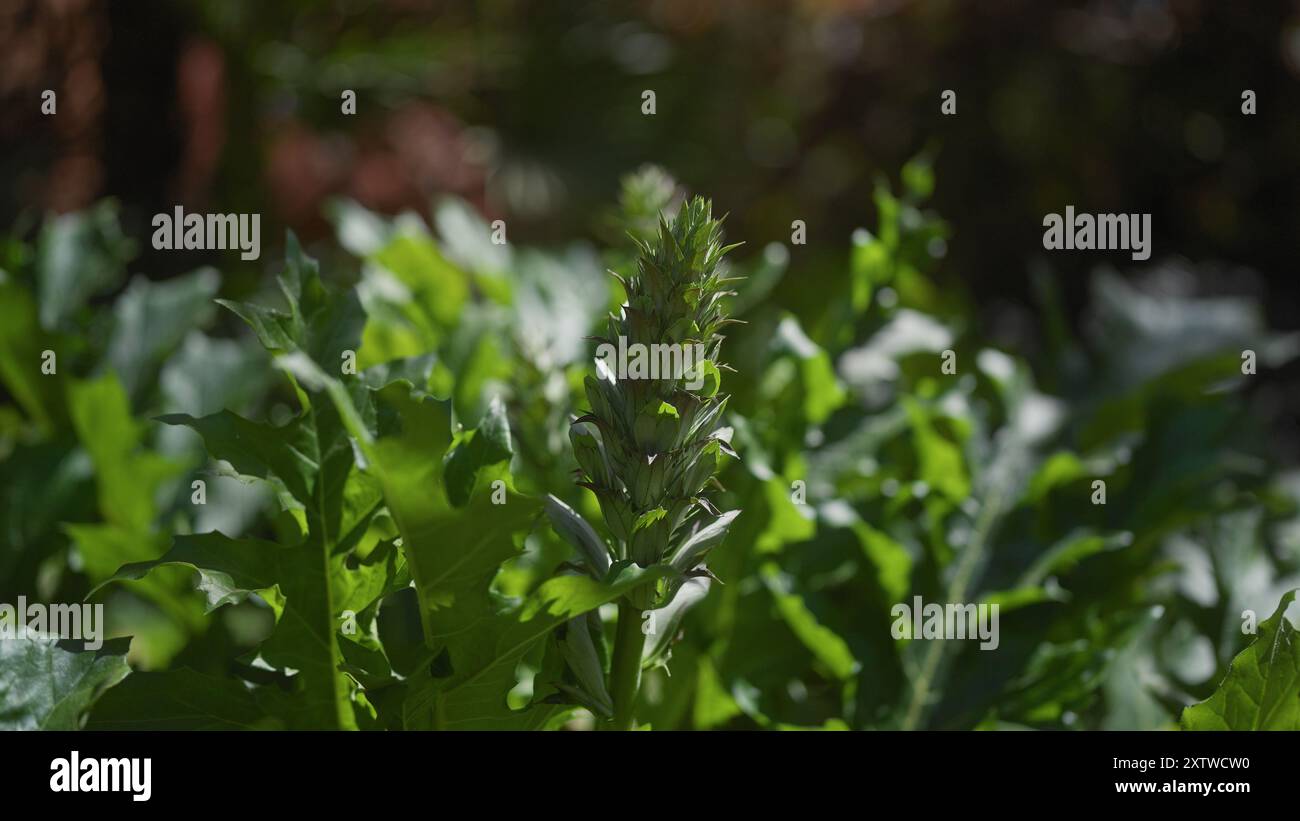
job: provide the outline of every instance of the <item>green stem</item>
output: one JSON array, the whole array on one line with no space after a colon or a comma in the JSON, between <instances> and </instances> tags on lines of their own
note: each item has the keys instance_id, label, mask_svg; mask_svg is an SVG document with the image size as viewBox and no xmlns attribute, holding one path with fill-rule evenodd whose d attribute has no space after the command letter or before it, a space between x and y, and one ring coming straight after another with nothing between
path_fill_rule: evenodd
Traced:
<instances>
[{"instance_id":1,"label":"green stem","mask_svg":"<svg viewBox=\"0 0 1300 821\"><path fill-rule=\"evenodd\" d=\"M629 730L633 728L634 714L640 681L641 665L645 636L641 628L641 615L638 609L625 600L620 600L615 642L611 668L611 691L614 707L613 730Z\"/></svg>"},{"instance_id":2,"label":"green stem","mask_svg":"<svg viewBox=\"0 0 1300 821\"><path fill-rule=\"evenodd\" d=\"M995 522L1000 513L1004 489L999 484L985 498L972 535L962 553L946 595L946 602L959 603L965 602L969 588L983 562L985 549ZM914 681L911 698L901 724L903 730L917 730L928 712L935 690L941 683L945 650L951 642L937 640L928 642L919 674Z\"/></svg>"}]
</instances>

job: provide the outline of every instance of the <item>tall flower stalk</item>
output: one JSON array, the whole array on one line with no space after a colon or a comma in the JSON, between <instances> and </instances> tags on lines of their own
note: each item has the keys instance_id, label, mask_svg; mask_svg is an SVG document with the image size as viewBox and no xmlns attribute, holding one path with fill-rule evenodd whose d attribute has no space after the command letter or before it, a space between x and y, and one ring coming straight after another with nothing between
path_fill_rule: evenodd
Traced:
<instances>
[{"instance_id":1,"label":"tall flower stalk","mask_svg":"<svg viewBox=\"0 0 1300 821\"><path fill-rule=\"evenodd\" d=\"M610 539L601 539L576 513L552 497L549 509L557 530L579 548L587 571L599 577L629 563L662 570L657 582L634 588L620 603L614 650L610 663L608 695L615 729L632 728L641 668L665 659L668 643L685 608L704 594L712 577L703 561L710 550L721 542L738 511L722 513L704 494L720 486L715 477L724 456L736 456L730 445L731 429L718 426L728 400L721 392L723 329L732 322L722 303L731 292L719 262L733 246L723 246L721 221L713 219L710 201L697 196L683 203L673 219L659 218L657 233L633 238L638 253L634 269L628 278L616 274L626 293L626 302L608 320L608 336L596 338L605 356L596 360L596 373L585 378L585 392L591 410L574 421L569 432L579 468L579 484L596 495Z\"/></svg>"}]
</instances>

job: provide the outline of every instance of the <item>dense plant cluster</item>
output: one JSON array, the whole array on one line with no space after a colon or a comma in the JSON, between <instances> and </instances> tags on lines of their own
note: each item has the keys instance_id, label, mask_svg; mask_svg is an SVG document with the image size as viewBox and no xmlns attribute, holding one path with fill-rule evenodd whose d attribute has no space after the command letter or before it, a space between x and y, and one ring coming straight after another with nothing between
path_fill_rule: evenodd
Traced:
<instances>
[{"instance_id":1,"label":"dense plant cluster","mask_svg":"<svg viewBox=\"0 0 1300 821\"><path fill-rule=\"evenodd\" d=\"M925 205L934 182L924 156L905 166L899 195L882 182L874 193L875 230L855 232L838 290L798 317L769 298L801 249L779 243L728 255L707 199L683 199L666 173L650 168L625 181L608 248L527 249L492 243L488 227L458 201L441 202L430 217L383 217L341 200L330 211L344 255L322 243L323 268L289 236L275 291L240 293L208 269L165 282L124 281L133 251L108 203L0 241L0 376L9 400L0 410L0 601L104 602L113 639L94 652L41 639L0 641L0 725L25 728L503 728L516 727L1133 728L1298 726L1295 686L1264 686L1295 665L1294 630L1283 614L1300 579L1296 475L1273 464L1239 354L1252 348L1265 368L1294 356L1296 340L1268 331L1257 305L1189 294L1176 266L1154 266L1142 279L1097 272L1087 336L1075 339L1059 315L1051 275L1038 277L1053 367L1038 370L984 338L962 293L933 279L951 233ZM891 608L915 598L1000 604L1000 648L895 636ZM666 380L623 379L591 358L593 346L619 341L705 346L699 370ZM1242 635L1242 611L1258 611L1258 636ZM57 353L57 371L41 373L43 352Z\"/></svg>"}]
</instances>

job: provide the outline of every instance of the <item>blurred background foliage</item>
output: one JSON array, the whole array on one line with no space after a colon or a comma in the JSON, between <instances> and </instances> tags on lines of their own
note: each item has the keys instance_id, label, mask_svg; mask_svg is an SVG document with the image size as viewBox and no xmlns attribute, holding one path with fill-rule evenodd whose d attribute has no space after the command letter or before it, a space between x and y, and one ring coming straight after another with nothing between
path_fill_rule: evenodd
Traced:
<instances>
[{"instance_id":1,"label":"blurred background foliage","mask_svg":"<svg viewBox=\"0 0 1300 821\"><path fill-rule=\"evenodd\" d=\"M194 433L149 421L160 414L234 410L254 418L286 419L292 399L255 341L211 301L217 296L273 302L286 227L297 231L335 285L354 288L366 312L359 368L426 358L429 387L470 427L502 396L515 438L514 483L527 494L555 493L597 521L594 499L572 484L567 420L580 411L592 331L623 296L604 269L627 270L633 233L686 190L712 196L734 242L740 328L727 339L729 421L742 459L724 474L725 508L745 511L709 564L722 582L687 615L667 667L647 672L640 718L655 727L1152 728L1173 726L1183 706L1208 696L1244 645L1242 610L1266 617L1300 580L1296 237L1300 227L1300 12L1294 4L780 2L329 2L15 2L0 12L0 171L4 176L0 248L0 600L77 601L124 563L157 558L176 532L265 535L275 530L269 495L206 459ZM188 571L173 569L104 590L112 635L130 636L132 665L227 676L272 627L272 609L254 599L207 614ZM1153 212L1155 253L1148 265L1101 253L1041 253L1041 216L1069 204L1086 211ZM149 218L180 203L189 211L261 212L263 256L151 249ZM916 597L1001 604L1001 648L892 638L890 606ZM524 596L569 556L570 547L541 527L495 582L502 596ZM44 349L59 352L57 378L34 369ZM43 88L59 91L58 116L38 113ZM957 117L938 114L943 88L958 91ZM207 506L188 504L195 477L209 481ZM1240 92L1255 90L1260 113L1240 115ZM357 115L340 114L341 89L357 91ZM1259 374L1242 376L1242 350L1258 352ZM492 219L506 220L509 244L491 243ZM791 221L806 221L808 244L791 244ZM956 352L956 375L939 373L942 351ZM1094 479L1106 480L1106 505L1092 504ZM644 89L656 91L656 114L641 114ZM541 660L519 667L522 694Z\"/></svg>"}]
</instances>

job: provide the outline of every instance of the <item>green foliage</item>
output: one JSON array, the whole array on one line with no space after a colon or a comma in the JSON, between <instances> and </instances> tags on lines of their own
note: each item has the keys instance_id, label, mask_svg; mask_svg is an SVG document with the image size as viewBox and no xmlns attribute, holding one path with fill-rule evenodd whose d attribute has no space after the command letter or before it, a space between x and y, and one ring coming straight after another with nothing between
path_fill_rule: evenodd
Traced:
<instances>
[{"instance_id":1,"label":"green foliage","mask_svg":"<svg viewBox=\"0 0 1300 821\"><path fill-rule=\"evenodd\" d=\"M166 416L161 421L189 426L201 434L209 454L232 465L238 474L275 485L284 512L292 521L281 544L254 539L235 540L218 532L176 537L168 551L156 560L122 566L113 579L139 579L159 566L182 565L198 571L209 609L243 601L254 592L275 589L276 629L259 648L259 658L275 669L294 670L294 694L282 704L287 727L355 728L353 685L340 669L343 659L338 632L345 611L362 612L373 606L384 589L394 583L394 562L346 563L353 550L366 537L382 497L376 481L358 470L344 421L324 395L298 389L303 411L284 426L253 422L226 411L208 417ZM321 283L315 265L301 254L291 237L288 266L280 282L290 310L287 314L255 306L227 304L253 327L266 349L278 355L311 351L325 361L338 360L344 350L355 348L364 318L353 294L330 295Z\"/></svg>"},{"instance_id":2,"label":"green foliage","mask_svg":"<svg viewBox=\"0 0 1300 821\"><path fill-rule=\"evenodd\" d=\"M276 613L276 627L257 649L257 661L282 675L278 685L255 690L262 723L277 720L292 728L533 726L548 710L511 710L507 703L518 661L558 624L655 578L633 573L575 588L576 579L556 579L517 606L503 608L489 587L501 564L518 552L511 534L529 529L536 508L508 489L508 474L499 468L511 457L509 427L502 404L493 402L477 429L453 430L447 406L402 379L373 387L359 376L329 377L323 363L341 362L358 346L365 317L353 292L332 292L321 282L317 266L290 237L287 271L279 280L289 311L225 303L248 322L290 380L302 412L282 425L255 422L226 411L206 417L166 416L159 421L189 426L202 435L210 457L229 463L239 475L274 487L284 518L283 542L230 538L218 532L178 537L160 559L121 567L114 579L139 579L161 565L181 565L196 570L210 610L261 595ZM384 597L398 594L410 584L417 593L425 659L399 679L373 635ZM213 699L214 714L195 717L210 726L249 724L248 698ZM146 685L153 695L187 686L191 673L181 670L169 682L157 676ZM502 498L494 502L484 486L495 475ZM404 698L388 699L388 688L404 691Z\"/></svg>"},{"instance_id":3,"label":"green foliage","mask_svg":"<svg viewBox=\"0 0 1300 821\"><path fill-rule=\"evenodd\" d=\"M127 280L126 267L135 249L118 228L116 205L108 200L87 213L52 218L36 235L31 252L17 237L6 237L8 269L0 271L0 380L17 405L0 412L0 451L5 479L0 488L0 600L12 603L21 594L32 600L75 601L125 563L155 558L166 545L167 531L187 524L172 520L183 477L198 462L194 442L162 436L142 417L144 409L181 410L188 406L247 402L265 381L254 366L243 381L232 380L232 371L247 360L247 345L208 337L202 329L213 317L211 300L221 281L215 271L201 270L158 285L137 278L115 299L110 295ZM211 639L201 603L183 575L163 573L108 606L112 633L150 636L132 647L131 663L148 668L163 666L187 645L198 646ZM227 506L226 517L246 520L250 499ZM205 354L203 368L183 367L198 352ZM214 491L231 489L225 481L211 477Z\"/></svg>"},{"instance_id":4,"label":"green foliage","mask_svg":"<svg viewBox=\"0 0 1300 821\"><path fill-rule=\"evenodd\" d=\"M946 226L922 208L930 187L918 168L910 168L901 198L880 185L873 198L881 225L855 233L843 299L830 299L822 317L793 317L759 303L734 348L767 345L753 381L737 388L729 415L744 462L723 475L728 501L747 511L732 541L752 548L718 554L710 567L730 583L698 609L683 640L673 678L646 682L654 726L1053 727L1170 727L1188 692L1208 692L1215 669L1230 657L1237 613L1268 593L1242 586L1247 572L1229 570L1242 559L1272 587L1297 574L1294 556L1264 569L1259 538L1295 516L1294 496L1266 473L1232 456L1263 451L1243 419L1238 353L1248 337L1282 360L1293 354L1293 341L1267 332L1250 306L1149 297L1102 274L1097 288L1129 292L1097 301L1089 346L1104 353L1098 370L1080 369L1075 349L1086 341L1062 341L1069 368L1045 367L1064 397L1038 388L1027 363L980 341L959 290L931 279ZM919 641L891 637L891 606L919 595L928 601L999 603L1003 644L990 653L969 642ZM1190 317L1213 316L1216 330L1189 343L1169 340L1171 316ZM1221 595L1195 589L1180 565L1208 561L1227 582ZM694 676L694 704L655 694L680 686L680 663ZM1091 481L1108 482L1110 504L1092 505ZM1134 369L1131 353L1169 351ZM957 351L956 373L942 371L943 351Z\"/></svg>"},{"instance_id":5,"label":"green foliage","mask_svg":"<svg viewBox=\"0 0 1300 821\"><path fill-rule=\"evenodd\" d=\"M1188 707L1183 713L1182 724L1188 730L1300 730L1300 700L1296 697L1300 686L1300 650L1297 646L1297 631L1284 614L1295 599L1296 591L1292 590L1284 596L1272 617L1259 624L1256 640L1232 661L1228 674L1213 695L1205 701Z\"/></svg>"},{"instance_id":6,"label":"green foliage","mask_svg":"<svg viewBox=\"0 0 1300 821\"><path fill-rule=\"evenodd\" d=\"M776 242L751 255L728 253L707 199L685 197L665 171L649 168L627 178L615 210L601 216L609 248L532 249L494 243L489 227L463 202L439 201L427 223L411 213L390 219L340 200L329 209L341 247L356 258L358 277L321 269L290 235L277 291L248 297L205 269L158 284L126 276L133 245L120 234L112 204L52 220L34 236L5 237L0 286L0 373L9 403L0 408L0 601L104 602L111 640L94 652L33 637L0 642L0 722L16 728L549 728L563 726L683 728L1168 728L1296 727L1294 628L1282 615L1300 578L1300 480L1275 465L1238 357L1249 346L1269 368L1295 357L1297 339L1269 331L1257 303L1186 294L1179 271L1154 268L1151 281L1099 271L1078 337L1059 316L1051 273L1038 273L1048 346L1028 353L992 340L942 262L950 228L926 206L936 180L925 156L904 167L898 195L883 179L863 206L876 220L847 239L838 257L810 262ZM1001 645L895 637L893 608L914 598L999 605ZM703 345L699 371L666 379L624 378L591 358L593 343ZM786 268L825 265L815 306L791 312ZM1245 648L1240 613L1270 606L1283 603ZM57 372L41 373L43 351L57 352ZM1106 482L1107 503L1093 504L1097 480Z\"/></svg>"},{"instance_id":7,"label":"green foliage","mask_svg":"<svg viewBox=\"0 0 1300 821\"><path fill-rule=\"evenodd\" d=\"M127 641L123 640L106 643L96 651L51 639L0 640L0 703L5 707L0 713L0 729L11 730L47 729L52 730L79 729L84 714L102 692L119 682L130 673L125 658Z\"/></svg>"}]
</instances>

